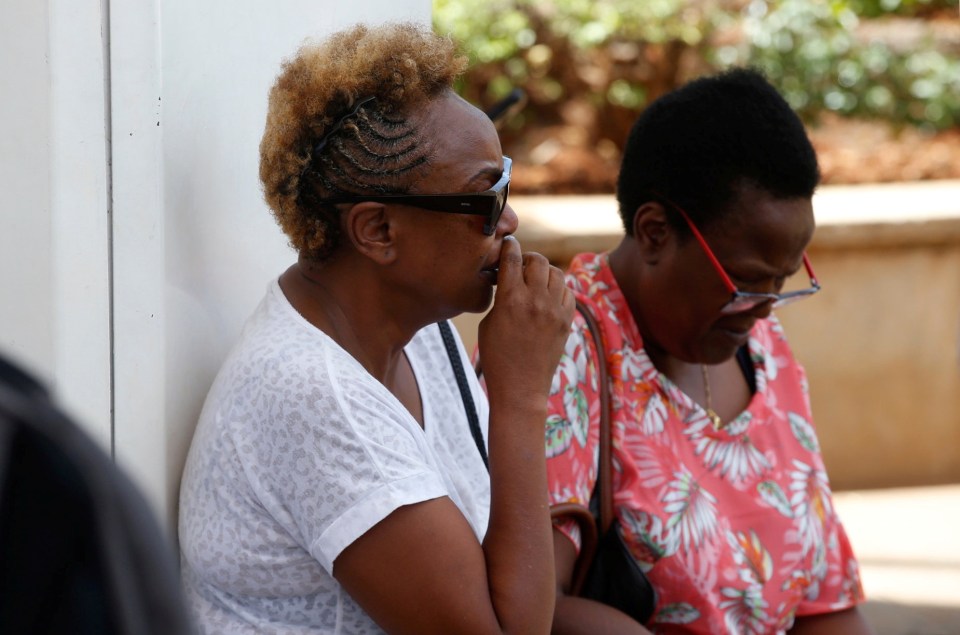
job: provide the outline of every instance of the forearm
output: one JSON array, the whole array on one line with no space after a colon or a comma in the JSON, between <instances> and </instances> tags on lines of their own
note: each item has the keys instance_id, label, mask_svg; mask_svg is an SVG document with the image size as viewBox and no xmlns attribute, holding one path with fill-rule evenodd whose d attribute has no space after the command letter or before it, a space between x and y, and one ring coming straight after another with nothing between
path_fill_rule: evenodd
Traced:
<instances>
[{"instance_id":1,"label":"forearm","mask_svg":"<svg viewBox=\"0 0 960 635\"><path fill-rule=\"evenodd\" d=\"M557 598L551 635L649 635L650 631L620 611L600 603L582 598L561 595Z\"/></svg>"},{"instance_id":2,"label":"forearm","mask_svg":"<svg viewBox=\"0 0 960 635\"><path fill-rule=\"evenodd\" d=\"M854 606L848 609L825 614L796 617L794 626L789 630L789 635L874 635L874 631L858 607Z\"/></svg>"},{"instance_id":3,"label":"forearm","mask_svg":"<svg viewBox=\"0 0 960 635\"><path fill-rule=\"evenodd\" d=\"M555 598L555 579L552 528L550 523L543 438L543 422L546 416L546 397L500 404L492 394L491 403L489 446L491 489L490 521L483 545L486 560L491 600L500 625L505 633L532 634L549 632Z\"/></svg>"},{"instance_id":4,"label":"forearm","mask_svg":"<svg viewBox=\"0 0 960 635\"><path fill-rule=\"evenodd\" d=\"M547 401L552 378L569 331L574 304L573 296L564 284L563 274L539 254L527 253L520 256L519 244L513 239L503 241L494 307L482 321L478 330L478 347L484 363L490 407L488 446L490 463L491 508L487 532L482 546L492 606L501 631L515 635L544 635L549 632L555 601L555 572L552 531L548 505L544 432Z\"/></svg>"}]
</instances>

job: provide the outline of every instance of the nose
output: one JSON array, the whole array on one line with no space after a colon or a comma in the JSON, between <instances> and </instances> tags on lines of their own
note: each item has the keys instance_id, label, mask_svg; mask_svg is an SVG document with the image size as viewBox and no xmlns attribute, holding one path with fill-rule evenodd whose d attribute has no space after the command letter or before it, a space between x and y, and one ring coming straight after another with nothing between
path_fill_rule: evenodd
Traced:
<instances>
[{"instance_id":1,"label":"nose","mask_svg":"<svg viewBox=\"0 0 960 635\"><path fill-rule=\"evenodd\" d=\"M750 315L758 320L767 319L773 311L774 300L770 299L765 301L748 311Z\"/></svg>"},{"instance_id":2,"label":"nose","mask_svg":"<svg viewBox=\"0 0 960 635\"><path fill-rule=\"evenodd\" d=\"M501 237L507 235L515 233L519 225L519 220L517 215L512 208L509 203L506 203L497 224L496 230L496 234Z\"/></svg>"}]
</instances>

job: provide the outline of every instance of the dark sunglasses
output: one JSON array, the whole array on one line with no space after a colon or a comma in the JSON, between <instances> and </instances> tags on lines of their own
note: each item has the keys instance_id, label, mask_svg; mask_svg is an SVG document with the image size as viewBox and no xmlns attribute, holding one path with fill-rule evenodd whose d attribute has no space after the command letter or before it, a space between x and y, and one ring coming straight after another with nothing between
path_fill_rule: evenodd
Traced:
<instances>
[{"instance_id":1,"label":"dark sunglasses","mask_svg":"<svg viewBox=\"0 0 960 635\"><path fill-rule=\"evenodd\" d=\"M720 313L726 315L748 311L768 302L772 302L772 308L779 308L812 295L819 291L821 287L816 277L806 252L803 253L803 263L810 281L810 287L782 293L758 293L739 291L687 213L678 205L659 193L653 192L660 199L665 202L678 212L685 221L720 277L723 283L731 294L729 301L720 309Z\"/></svg>"},{"instance_id":2,"label":"dark sunglasses","mask_svg":"<svg viewBox=\"0 0 960 635\"><path fill-rule=\"evenodd\" d=\"M486 221L483 228L484 235L493 235L507 201L512 165L512 160L504 155L503 160L504 167L502 175L495 185L486 191L473 193L425 194L403 194L361 195L320 200L321 203L336 205L335 204L369 202L398 203L437 212L486 216Z\"/></svg>"}]
</instances>

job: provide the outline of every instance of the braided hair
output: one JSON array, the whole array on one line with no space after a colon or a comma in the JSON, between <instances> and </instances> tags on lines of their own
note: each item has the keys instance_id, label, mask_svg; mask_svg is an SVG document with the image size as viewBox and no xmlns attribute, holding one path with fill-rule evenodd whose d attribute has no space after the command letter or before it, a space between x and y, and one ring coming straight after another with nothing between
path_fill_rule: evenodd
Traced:
<instances>
[{"instance_id":1,"label":"braided hair","mask_svg":"<svg viewBox=\"0 0 960 635\"><path fill-rule=\"evenodd\" d=\"M406 193L422 175L430 160L429 145L409 115L448 89L465 66L465 59L455 54L452 42L415 23L399 23L373 27L359 25L333 35L320 44L305 44L292 59L286 61L270 93L267 121L260 147L260 175L267 203L295 250L308 259L323 260L340 244L339 211L322 201L350 195Z\"/></svg>"}]
</instances>

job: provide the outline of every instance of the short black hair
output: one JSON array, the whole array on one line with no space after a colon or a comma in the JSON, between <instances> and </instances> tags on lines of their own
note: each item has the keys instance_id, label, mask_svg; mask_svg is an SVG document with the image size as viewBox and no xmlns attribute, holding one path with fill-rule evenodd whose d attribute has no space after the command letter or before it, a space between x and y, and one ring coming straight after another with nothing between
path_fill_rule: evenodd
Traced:
<instances>
[{"instance_id":1,"label":"short black hair","mask_svg":"<svg viewBox=\"0 0 960 635\"><path fill-rule=\"evenodd\" d=\"M738 68L715 75L699 78L659 98L650 104L633 125L625 147L617 185L617 198L626 233L631 236L634 214L643 203L652 200L681 205L699 227L720 218L743 186L754 186L778 198L811 198L820 178L816 155L800 119L783 98L759 71L747 68ZM679 231L686 234L686 227L676 213L669 216Z\"/></svg>"}]
</instances>

